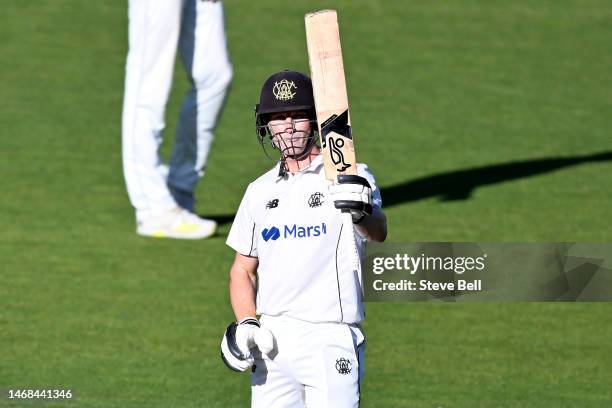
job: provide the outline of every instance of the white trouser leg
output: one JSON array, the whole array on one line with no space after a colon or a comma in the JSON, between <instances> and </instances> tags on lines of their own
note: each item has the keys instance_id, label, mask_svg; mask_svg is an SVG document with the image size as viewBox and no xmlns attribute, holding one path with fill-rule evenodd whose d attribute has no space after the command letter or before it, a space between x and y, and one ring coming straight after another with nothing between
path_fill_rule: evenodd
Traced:
<instances>
[{"instance_id":1,"label":"white trouser leg","mask_svg":"<svg viewBox=\"0 0 612 408\"><path fill-rule=\"evenodd\" d=\"M179 49L183 64L188 74L192 87L184 96L168 178L168 185L176 201L184 208L193 211L195 186L199 178L203 175L213 137L213 132L232 77L232 70L227 50L222 2L186 0L179 42Z\"/></svg>"},{"instance_id":2,"label":"white trouser leg","mask_svg":"<svg viewBox=\"0 0 612 408\"><path fill-rule=\"evenodd\" d=\"M304 398L303 387L290 375L286 371L289 365L285 361L277 362L273 359L266 358L265 361L256 357L255 364L255 370L251 376L251 408L304 408ZM255 355L260 356L260 352Z\"/></svg>"},{"instance_id":3,"label":"white trouser leg","mask_svg":"<svg viewBox=\"0 0 612 408\"><path fill-rule=\"evenodd\" d=\"M182 0L129 0L129 49L126 66L125 88L122 121L122 147L124 175L130 200L136 211L137 219L141 220L149 216L161 213L176 206L163 177L158 170L159 161L158 150L164 125L164 113L171 86L178 39L182 4Z\"/></svg>"},{"instance_id":4,"label":"white trouser leg","mask_svg":"<svg viewBox=\"0 0 612 408\"><path fill-rule=\"evenodd\" d=\"M298 382L292 368L292 360L296 345L299 340L299 332L287 324L292 322L282 317L273 317L262 315L260 319L262 326L270 330L275 338L274 350L268 355L263 355L256 349L253 354L255 358L255 368L251 375L251 408L283 408L304 407L304 386Z\"/></svg>"},{"instance_id":5,"label":"white trouser leg","mask_svg":"<svg viewBox=\"0 0 612 408\"><path fill-rule=\"evenodd\" d=\"M365 342L361 329L343 324L329 324L329 328L317 327L302 335L310 340L300 355L301 357L295 364L300 374L299 380L305 385L305 406L309 408L358 408L360 403L360 382L364 372Z\"/></svg>"},{"instance_id":6,"label":"white trouser leg","mask_svg":"<svg viewBox=\"0 0 612 408\"><path fill-rule=\"evenodd\" d=\"M270 407L355 408L359 406L360 394L360 381L363 376L365 344L364 336L359 328L339 323L310 323L284 317L261 316L262 326L270 330L275 336L275 349L270 356L255 354L255 370L251 376L252 392L252 408Z\"/></svg>"}]
</instances>

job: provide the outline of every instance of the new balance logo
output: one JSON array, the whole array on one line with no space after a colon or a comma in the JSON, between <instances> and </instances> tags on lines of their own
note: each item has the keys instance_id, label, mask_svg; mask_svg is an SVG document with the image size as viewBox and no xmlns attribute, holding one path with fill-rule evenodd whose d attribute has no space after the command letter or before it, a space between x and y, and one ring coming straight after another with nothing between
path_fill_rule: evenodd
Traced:
<instances>
[{"instance_id":1,"label":"new balance logo","mask_svg":"<svg viewBox=\"0 0 612 408\"><path fill-rule=\"evenodd\" d=\"M279 199L273 199L268 202L266 206L266 209L270 209L277 208L279 203Z\"/></svg>"},{"instance_id":2,"label":"new balance logo","mask_svg":"<svg viewBox=\"0 0 612 408\"><path fill-rule=\"evenodd\" d=\"M264 240L264 241L268 242L271 238L273 241L278 239L280 236L280 232L278 228L276 227L271 227L270 229L266 228L262 230L262 236Z\"/></svg>"}]
</instances>

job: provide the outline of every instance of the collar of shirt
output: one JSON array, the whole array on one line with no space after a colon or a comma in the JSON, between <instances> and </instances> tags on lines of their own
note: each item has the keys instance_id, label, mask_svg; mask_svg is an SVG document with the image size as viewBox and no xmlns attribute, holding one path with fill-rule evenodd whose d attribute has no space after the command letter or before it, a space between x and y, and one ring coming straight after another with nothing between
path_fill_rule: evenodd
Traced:
<instances>
[{"instance_id":1,"label":"collar of shirt","mask_svg":"<svg viewBox=\"0 0 612 408\"><path fill-rule=\"evenodd\" d=\"M312 160L308 165L299 171L295 173L289 173L285 172L282 168L282 162L279 162L278 169L277 182L285 179L284 175L287 174L287 178L297 176L301 174L308 173L318 173L323 165L323 158L322 154L320 154Z\"/></svg>"}]
</instances>

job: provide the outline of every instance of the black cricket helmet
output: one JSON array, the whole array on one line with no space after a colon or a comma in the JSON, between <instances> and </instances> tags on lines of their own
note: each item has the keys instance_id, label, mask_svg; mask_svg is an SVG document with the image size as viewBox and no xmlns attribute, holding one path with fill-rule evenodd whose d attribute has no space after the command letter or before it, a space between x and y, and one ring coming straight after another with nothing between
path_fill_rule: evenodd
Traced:
<instances>
[{"instance_id":1,"label":"black cricket helmet","mask_svg":"<svg viewBox=\"0 0 612 408\"><path fill-rule=\"evenodd\" d=\"M255 106L256 128L260 141L267 133L267 125L270 114L283 112L300 110L308 112L309 119L316 121L316 113L311 79L306 75L296 71L284 70L270 76L265 82L261 91L259 103Z\"/></svg>"}]
</instances>

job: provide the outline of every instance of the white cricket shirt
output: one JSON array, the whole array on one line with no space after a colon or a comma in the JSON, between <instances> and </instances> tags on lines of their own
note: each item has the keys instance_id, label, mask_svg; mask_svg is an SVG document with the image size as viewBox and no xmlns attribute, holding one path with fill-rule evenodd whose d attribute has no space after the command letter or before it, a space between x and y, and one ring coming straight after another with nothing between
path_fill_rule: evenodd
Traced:
<instances>
[{"instance_id":1,"label":"white cricket shirt","mask_svg":"<svg viewBox=\"0 0 612 408\"><path fill-rule=\"evenodd\" d=\"M248 186L237 213L226 243L239 253L258 258L257 313L274 316L284 315L311 322L338 322L353 323L360 322L364 317L360 271L354 269L353 255L344 238L340 238L342 227L342 219L340 211L334 207L327 190L328 182L325 178L322 156L318 155L307 168L298 173L279 176L279 164ZM373 176L365 164L358 164L358 174L368 180L372 188L373 206L381 208L382 200ZM365 240L353 228L362 262L364 254Z\"/></svg>"}]
</instances>

